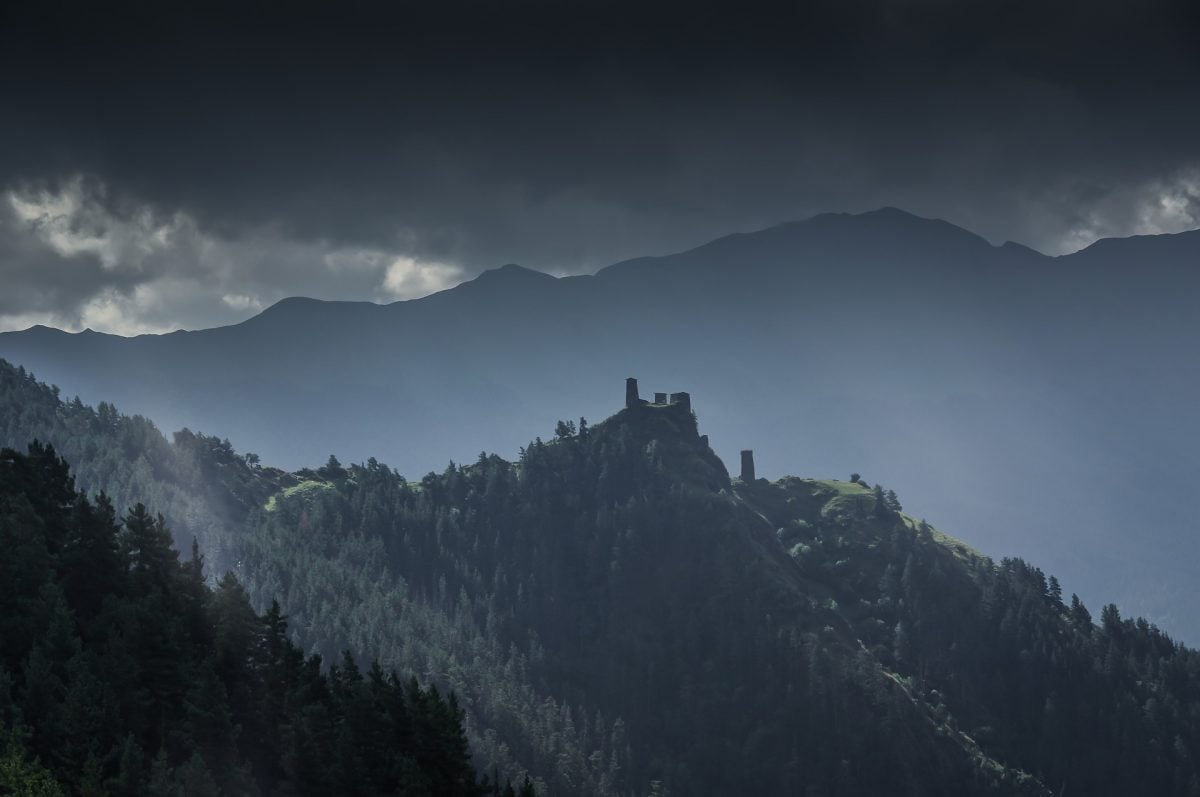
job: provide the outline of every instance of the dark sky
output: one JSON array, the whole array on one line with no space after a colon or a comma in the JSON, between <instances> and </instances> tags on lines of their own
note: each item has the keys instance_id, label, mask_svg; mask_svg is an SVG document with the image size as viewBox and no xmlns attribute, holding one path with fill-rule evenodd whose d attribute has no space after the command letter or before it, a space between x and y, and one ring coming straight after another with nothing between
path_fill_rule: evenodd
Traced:
<instances>
[{"instance_id":1,"label":"dark sky","mask_svg":"<svg viewBox=\"0 0 1200 797\"><path fill-rule=\"evenodd\" d=\"M235 4L139 4L7 3L0 12L0 330L39 323L127 332L229 324L288 294L384 301L426 293L508 261L562 274L589 271L622 258L675 251L718 236L830 211L862 211L889 204L963 225L997 242L1011 238L1052 254L1077 249L1100 237L1200 227L1200 4L1192 2L1016 2L892 0L770 5L742 2L716 6L643 0L639 3L392 3L386 12L353 1L303 9L286 3L255 12Z\"/></svg>"}]
</instances>

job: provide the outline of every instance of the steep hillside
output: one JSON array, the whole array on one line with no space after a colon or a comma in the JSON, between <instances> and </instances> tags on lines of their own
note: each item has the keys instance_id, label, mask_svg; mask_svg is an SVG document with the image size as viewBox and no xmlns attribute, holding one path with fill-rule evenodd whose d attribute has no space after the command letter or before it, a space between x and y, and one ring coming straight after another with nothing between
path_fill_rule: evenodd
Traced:
<instances>
[{"instance_id":1,"label":"steep hillside","mask_svg":"<svg viewBox=\"0 0 1200 797\"><path fill-rule=\"evenodd\" d=\"M737 495L763 513L805 576L831 590L843 616L872 656L935 708L935 714L1003 762L1034 774L1056 794L1188 794L1200 792L1193 761L1200 750L1200 657L1144 620L1123 619L1114 604L1104 606L1099 627L1075 594L1065 601L1059 580L1016 558L997 563L926 524L902 514L894 495L856 483L787 478L771 483L737 484Z\"/></svg>"},{"instance_id":2,"label":"steep hillside","mask_svg":"<svg viewBox=\"0 0 1200 797\"><path fill-rule=\"evenodd\" d=\"M66 464L52 449L33 443L26 454L0 447L0 648L0 793L30 797L81 795L369 795L392 794L474 797L485 792L472 768L456 700L373 666L365 677L349 652L325 673L318 657L307 658L287 640L287 621L275 603L262 617L253 611L245 589L229 574L212 589L206 586L203 559L194 548L190 560L182 562L161 519L139 504L120 520L104 495L93 500L76 492Z\"/></svg>"},{"instance_id":3,"label":"steep hillside","mask_svg":"<svg viewBox=\"0 0 1200 797\"><path fill-rule=\"evenodd\" d=\"M175 485L189 500L226 506L228 524L207 526L207 538L260 604L278 595L300 649L329 656L348 646L459 694L477 768L517 779L527 771L551 794L1127 794L1145 787L1158 794L1193 794L1200 741L1200 659L1143 621L1127 621L1110 605L1095 626L1081 601L1064 601L1057 581L1018 560L995 561L901 512L896 494L858 482L731 479L684 405L635 405L598 424L561 422L552 441L534 440L514 463L489 454L412 483L374 460L346 466L331 457L323 467L284 474L235 457L229 447L195 435L124 451L167 488L170 457L198 462L196 482ZM9 367L0 402L0 430L52 440L88 408L58 402L51 391ZM82 455L109 452L134 421L112 413L116 422L86 435L67 435ZM123 472L94 470L119 483Z\"/></svg>"}]
</instances>

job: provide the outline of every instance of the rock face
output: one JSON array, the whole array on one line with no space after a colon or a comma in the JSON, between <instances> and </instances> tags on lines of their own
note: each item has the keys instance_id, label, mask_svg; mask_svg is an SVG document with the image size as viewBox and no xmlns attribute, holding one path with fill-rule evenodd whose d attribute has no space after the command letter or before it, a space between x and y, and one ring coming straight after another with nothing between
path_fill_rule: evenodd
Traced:
<instances>
[{"instance_id":1,"label":"rock face","mask_svg":"<svg viewBox=\"0 0 1200 797\"><path fill-rule=\"evenodd\" d=\"M751 482L755 480L755 468L752 450L741 450L741 469L740 478L746 482Z\"/></svg>"}]
</instances>

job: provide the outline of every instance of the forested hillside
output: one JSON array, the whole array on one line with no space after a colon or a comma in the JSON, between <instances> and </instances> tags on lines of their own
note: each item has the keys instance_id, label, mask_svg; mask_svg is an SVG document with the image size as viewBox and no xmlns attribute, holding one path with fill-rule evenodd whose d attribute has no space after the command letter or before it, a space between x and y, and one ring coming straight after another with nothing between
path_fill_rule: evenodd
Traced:
<instances>
[{"instance_id":1,"label":"forested hillside","mask_svg":"<svg viewBox=\"0 0 1200 797\"><path fill-rule=\"evenodd\" d=\"M559 422L551 440L530 443L514 463L487 453L413 483L375 460L284 473L264 467L222 441L186 432L170 445L145 421L65 402L17 368L0 367L0 434L48 440L79 455L80 486L162 495L169 522L198 535L240 579L260 612L277 596L297 646L328 659L347 647L458 694L477 770L519 780L528 771L546 794L662 794L1200 794L1200 658L1145 622L1126 620L1110 605L1095 625L1081 601L1063 599L1059 583L1019 560L996 562L903 513L896 494L860 481L734 480L697 430L695 416L680 405L632 406L601 423Z\"/></svg>"},{"instance_id":2,"label":"forested hillside","mask_svg":"<svg viewBox=\"0 0 1200 797\"><path fill-rule=\"evenodd\" d=\"M251 518L275 496L300 502L313 491L331 487L314 471L291 474L257 464L253 455L238 455L228 441L183 430L169 443L147 418L123 415L106 402L94 409L76 401L61 401L56 388L38 382L31 373L0 360L0 444L22 449L31 440L49 441L70 464L79 489L89 493L106 492L114 506L131 506L142 500L164 514L179 550L189 550L193 538L201 545L211 573L237 572L261 613L277 597L290 615L294 607L305 615L291 618L291 635L308 654L321 653L327 661L339 661L344 647L379 659L385 668L414 673L446 690L456 690L471 713L464 719L477 763L484 772L520 783L528 773L568 772L570 787L585 788L578 773L597 769L613 773L620 771L628 749L621 720L599 714L581 716L577 727L569 709L533 686L525 676L526 652L489 640L485 633L424 600L414 599L380 553L378 538L342 539L320 519L305 518L302 533L291 534L287 545L271 545L266 561L288 577L265 583L243 563L243 553L261 549ZM366 467L397 479L388 469L373 463ZM596 750L606 751L602 766L593 761Z\"/></svg>"},{"instance_id":3,"label":"forested hillside","mask_svg":"<svg viewBox=\"0 0 1200 797\"><path fill-rule=\"evenodd\" d=\"M0 691L0 793L36 797L59 795L383 795L479 795L492 792L476 784L456 699L373 666L364 674L349 652L324 672L320 656L305 657L289 640L286 620L275 602L264 615L255 614L245 590L231 574L209 589L198 547L182 563L162 519L138 503L119 523L111 501L101 493L94 501L76 492L66 464L53 449L34 443L26 456L7 448L0 450Z\"/></svg>"},{"instance_id":4,"label":"forested hillside","mask_svg":"<svg viewBox=\"0 0 1200 797\"><path fill-rule=\"evenodd\" d=\"M949 727L964 732L997 759L1034 774L1056 794L1200 794L1200 654L1177 643L1145 619L1123 619L1116 605L1103 606L1098 625L1075 594L1066 599L1058 579L1019 559L992 560L901 512L896 496L860 483L786 478L774 483L737 484L737 495L768 518L804 576L828 586L844 617L875 660L905 681Z\"/></svg>"}]
</instances>

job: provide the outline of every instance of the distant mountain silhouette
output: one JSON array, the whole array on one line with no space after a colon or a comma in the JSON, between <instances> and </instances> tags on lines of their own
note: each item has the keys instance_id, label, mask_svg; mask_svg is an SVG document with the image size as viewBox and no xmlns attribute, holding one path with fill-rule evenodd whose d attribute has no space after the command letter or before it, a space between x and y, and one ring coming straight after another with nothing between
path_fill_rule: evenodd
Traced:
<instances>
[{"instance_id":1,"label":"distant mountain silhouette","mask_svg":"<svg viewBox=\"0 0 1200 797\"><path fill-rule=\"evenodd\" d=\"M1198 549L1193 493L1200 476L1200 424L1194 408L1200 377L1194 365L1200 334L1193 307L1199 288L1200 232L1105 241L1057 259L1011 243L998 247L958 227L889 208L861 215L829 214L752 233L726 236L684 253L621 262L590 276L556 278L510 264L431 297L385 305L289 299L234 327L126 339L92 332L73 335L42 328L0 335L0 355L88 401L110 400L163 426L217 432L287 468L321 462L333 451L345 462L377 457L413 477L477 455L480 447L513 454L565 406L591 417L606 415L622 377L639 374L646 390L689 390L718 454L733 462L740 447L756 448L760 473L773 477L784 469L843 477L853 471L898 489L913 513L936 512L941 524L993 556L1018 553L1043 563L1089 602L1110 598L1191 641L1200 640L1200 592L1192 572Z\"/></svg>"}]
</instances>

